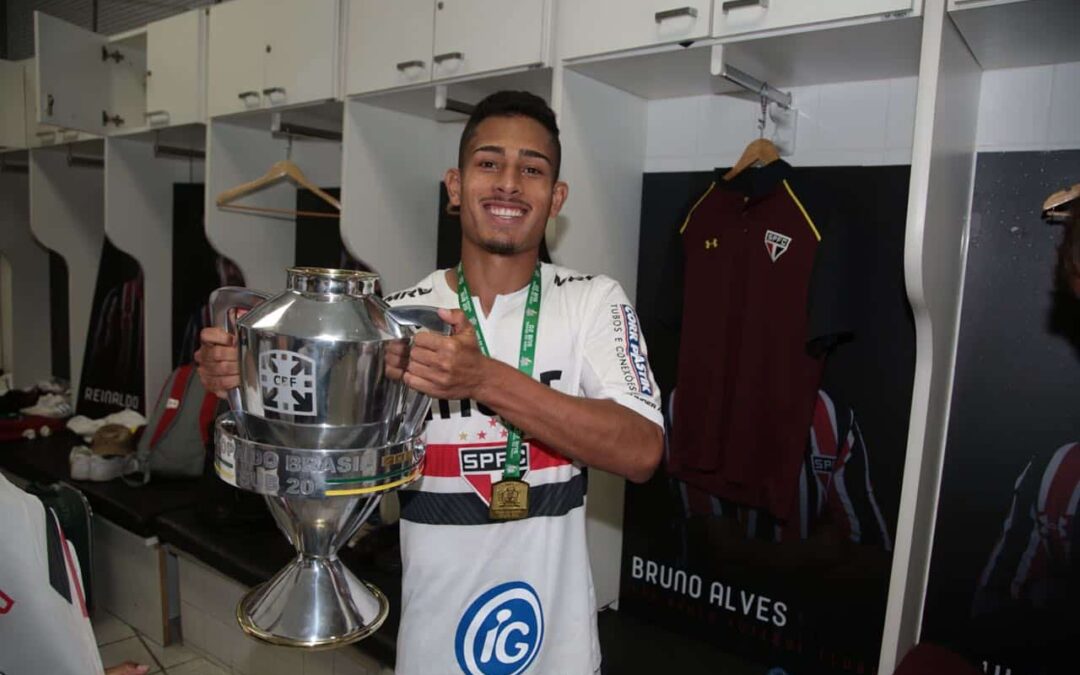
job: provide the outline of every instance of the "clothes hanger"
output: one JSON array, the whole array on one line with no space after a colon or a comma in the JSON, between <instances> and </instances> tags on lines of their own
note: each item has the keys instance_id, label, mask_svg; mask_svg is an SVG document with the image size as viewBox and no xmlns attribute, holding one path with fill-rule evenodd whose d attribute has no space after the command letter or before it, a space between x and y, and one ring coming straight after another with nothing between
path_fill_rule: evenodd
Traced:
<instances>
[{"instance_id":1,"label":"clothes hanger","mask_svg":"<svg viewBox=\"0 0 1080 675\"><path fill-rule=\"evenodd\" d=\"M297 165L288 158L291 153L291 137L288 143L287 158L274 163L262 177L226 190L216 196L216 203L219 208L230 210L250 212L326 218L339 218L341 207L340 201L313 184L303 173ZM307 189L334 208L338 213L328 213L246 205L232 203L237 199L275 184L287 178L300 187Z\"/></svg>"},{"instance_id":2,"label":"clothes hanger","mask_svg":"<svg viewBox=\"0 0 1080 675\"><path fill-rule=\"evenodd\" d=\"M1070 206L1064 209L1058 208L1071 204L1080 198L1080 183L1068 188L1061 190L1050 195L1044 202L1042 208L1042 213L1044 218L1053 222L1061 222L1068 218L1073 207Z\"/></svg>"},{"instance_id":3,"label":"clothes hanger","mask_svg":"<svg viewBox=\"0 0 1080 675\"><path fill-rule=\"evenodd\" d=\"M759 138L751 142L746 148L736 163L728 172L723 175L722 179L726 181L731 180L751 166L765 166L780 159L779 150L771 140L764 138L764 133L767 115L768 99L762 94L760 98L761 108L761 116L758 121Z\"/></svg>"}]
</instances>

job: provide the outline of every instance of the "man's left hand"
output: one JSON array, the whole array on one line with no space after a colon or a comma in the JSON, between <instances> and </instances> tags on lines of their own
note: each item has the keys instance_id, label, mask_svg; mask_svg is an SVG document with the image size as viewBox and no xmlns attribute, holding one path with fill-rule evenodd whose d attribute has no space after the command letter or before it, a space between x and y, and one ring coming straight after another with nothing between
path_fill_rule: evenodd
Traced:
<instances>
[{"instance_id":1,"label":"man's left hand","mask_svg":"<svg viewBox=\"0 0 1080 675\"><path fill-rule=\"evenodd\" d=\"M465 315L460 309L439 309L439 317L452 326L452 335L446 336L424 331L415 336L404 378L406 385L435 398L449 400L476 398L476 394L482 384L485 370L489 360L481 351L475 331Z\"/></svg>"}]
</instances>

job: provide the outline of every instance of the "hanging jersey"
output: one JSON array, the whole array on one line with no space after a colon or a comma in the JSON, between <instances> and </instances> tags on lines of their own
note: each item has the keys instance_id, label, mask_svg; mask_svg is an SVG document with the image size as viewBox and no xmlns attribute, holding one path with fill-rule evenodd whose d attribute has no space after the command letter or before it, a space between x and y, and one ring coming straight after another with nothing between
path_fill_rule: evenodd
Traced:
<instances>
[{"instance_id":1,"label":"hanging jersey","mask_svg":"<svg viewBox=\"0 0 1080 675\"><path fill-rule=\"evenodd\" d=\"M1080 528L1074 523L1080 496L1080 443L1069 443L1050 453L1042 453L1029 461L1015 482L1011 503L1000 534L980 577L974 605L975 615L991 611L1009 603L1019 602L1039 608L1068 608L1076 598L1080 557L1075 553L1080 544Z\"/></svg>"},{"instance_id":2,"label":"hanging jersey","mask_svg":"<svg viewBox=\"0 0 1080 675\"><path fill-rule=\"evenodd\" d=\"M0 671L6 675L35 675L41 673L61 675L85 675L104 672L87 612L79 567L74 549L64 536L55 515L44 507L38 499L18 489L0 473L0 522L5 523L0 539Z\"/></svg>"},{"instance_id":3,"label":"hanging jersey","mask_svg":"<svg viewBox=\"0 0 1080 675\"><path fill-rule=\"evenodd\" d=\"M398 675L462 673L469 675L548 673L592 675L600 666L595 601L585 537L586 470L530 436L523 439L522 478L530 485L528 518L498 523L488 516L492 484L500 478L505 459L506 431L493 412L475 401L434 401L426 432L427 454L422 478L400 494L403 568L403 604L397 667ZM647 361L647 348L635 313L621 287L608 277L582 274L544 263L534 379L569 395L614 401L662 426L658 390ZM477 317L493 358L517 366L526 289L496 299L489 315ZM387 297L391 305L418 304L457 309L458 297L447 283L445 271L437 271L411 289Z\"/></svg>"},{"instance_id":4,"label":"hanging jersey","mask_svg":"<svg viewBox=\"0 0 1080 675\"><path fill-rule=\"evenodd\" d=\"M828 319L834 314L818 292L812 298L812 277L823 278L822 232L790 180L790 166L780 160L763 168L746 171L730 182L718 181L699 200L682 226L683 294L676 409L668 466L671 475L720 499L766 511L782 522L796 515L795 491L823 368L822 353L811 349L842 330Z\"/></svg>"},{"instance_id":5,"label":"hanging jersey","mask_svg":"<svg viewBox=\"0 0 1080 675\"><path fill-rule=\"evenodd\" d=\"M797 483L797 516L783 523L764 511L726 502L681 481L677 483L687 516L708 515L736 518L748 538L776 542L808 539L824 521L835 523L849 541L892 551L892 541L881 510L874 495L866 446L852 408L837 404L826 392L818 391L812 425L807 440Z\"/></svg>"}]
</instances>

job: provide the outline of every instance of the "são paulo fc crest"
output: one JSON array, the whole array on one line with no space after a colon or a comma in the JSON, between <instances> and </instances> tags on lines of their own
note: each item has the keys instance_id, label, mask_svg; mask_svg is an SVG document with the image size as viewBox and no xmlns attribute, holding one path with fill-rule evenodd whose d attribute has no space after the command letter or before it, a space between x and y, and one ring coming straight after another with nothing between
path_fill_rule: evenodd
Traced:
<instances>
[{"instance_id":1,"label":"s\u00e3o paulo fc crest","mask_svg":"<svg viewBox=\"0 0 1080 675\"><path fill-rule=\"evenodd\" d=\"M263 405L265 410L294 415L316 415L315 361L311 358L295 352L284 350L269 350L259 355L259 373Z\"/></svg>"},{"instance_id":2,"label":"s\u00e3o paulo fc crest","mask_svg":"<svg viewBox=\"0 0 1080 675\"><path fill-rule=\"evenodd\" d=\"M493 483L501 480L506 458L506 446L505 441L499 445L484 447L478 447L472 446L459 448L459 454L461 475L469 484L486 505L490 507L492 487ZM529 467L529 442L522 442L520 470L523 478L527 474Z\"/></svg>"},{"instance_id":3,"label":"s\u00e3o paulo fc crest","mask_svg":"<svg viewBox=\"0 0 1080 675\"><path fill-rule=\"evenodd\" d=\"M791 237L781 234L771 230L767 230L765 234L764 243L769 256L774 264L782 254L787 250L792 240Z\"/></svg>"},{"instance_id":4,"label":"s\u00e3o paulo fc crest","mask_svg":"<svg viewBox=\"0 0 1080 675\"><path fill-rule=\"evenodd\" d=\"M465 675L518 675L526 671L539 653L544 638L544 617L539 597L533 587L521 580L499 584L483 593L470 604L459 622L455 636L455 652L458 664Z\"/></svg>"}]
</instances>

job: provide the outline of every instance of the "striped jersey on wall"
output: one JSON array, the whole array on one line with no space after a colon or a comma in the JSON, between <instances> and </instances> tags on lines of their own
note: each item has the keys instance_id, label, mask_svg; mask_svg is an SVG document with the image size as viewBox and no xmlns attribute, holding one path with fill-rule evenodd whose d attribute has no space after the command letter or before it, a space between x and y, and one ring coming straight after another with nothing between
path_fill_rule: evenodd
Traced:
<instances>
[{"instance_id":1,"label":"striped jersey on wall","mask_svg":"<svg viewBox=\"0 0 1080 675\"><path fill-rule=\"evenodd\" d=\"M595 601L585 538L586 475L583 468L533 438L524 438L522 477L530 486L528 518L500 523L488 519L491 485L500 478L505 458L506 432L497 416L476 401L435 401L426 431L427 455L421 479L400 494L402 510L403 602L397 669L399 675L419 673L529 673L592 674L600 667ZM647 362L647 348L635 313L621 287L608 277L585 275L545 263L541 269L542 290L534 378L561 392L575 396L612 400L661 425L660 394ZM477 316L493 358L516 366L526 295L526 289L496 298L490 314ZM448 284L445 271L437 271L410 289L386 297L392 305L422 304L457 309L457 295Z\"/></svg>"},{"instance_id":2,"label":"striped jersey on wall","mask_svg":"<svg viewBox=\"0 0 1080 675\"><path fill-rule=\"evenodd\" d=\"M799 473L796 504L797 510L787 522L779 521L766 511L725 502L681 481L676 481L688 515L711 515L735 517L744 529L747 538L778 542L808 539L822 522L827 521L841 528L846 538L855 543L876 546L887 551L892 551L892 541L884 518L873 492L867 449L852 408L836 404L826 392L818 390L812 425L808 435L804 457Z\"/></svg>"},{"instance_id":3,"label":"striped jersey on wall","mask_svg":"<svg viewBox=\"0 0 1080 675\"><path fill-rule=\"evenodd\" d=\"M1080 547L1080 529L1075 522L1077 507L1080 502L1080 442L1061 446L1052 453L1045 452L1032 458L1021 472L1014 485L1011 502L1000 534L980 577L974 605L974 614L992 611L1007 603L1021 602L1039 608L1063 607L1074 600L1080 560L1074 547Z\"/></svg>"}]
</instances>

